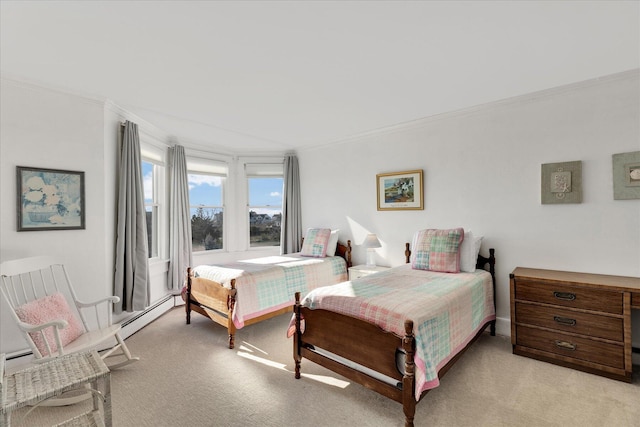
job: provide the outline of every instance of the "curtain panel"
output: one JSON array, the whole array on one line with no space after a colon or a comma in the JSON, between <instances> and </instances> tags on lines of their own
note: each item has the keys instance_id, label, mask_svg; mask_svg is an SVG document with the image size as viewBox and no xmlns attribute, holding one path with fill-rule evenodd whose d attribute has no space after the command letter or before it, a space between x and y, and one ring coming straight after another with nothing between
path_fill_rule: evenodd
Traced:
<instances>
[{"instance_id":1,"label":"curtain panel","mask_svg":"<svg viewBox=\"0 0 640 427\"><path fill-rule=\"evenodd\" d=\"M284 163L283 196L283 205L281 229L281 254L285 254L299 252L301 248L301 241L302 234L300 184L298 159L295 155L289 154L285 156Z\"/></svg>"},{"instance_id":2,"label":"curtain panel","mask_svg":"<svg viewBox=\"0 0 640 427\"><path fill-rule=\"evenodd\" d=\"M192 266L192 239L187 164L184 147L176 144L171 150L170 220L170 232L169 239L170 261L169 266L168 289L178 292L182 289L187 267Z\"/></svg>"},{"instance_id":3,"label":"curtain panel","mask_svg":"<svg viewBox=\"0 0 640 427\"><path fill-rule=\"evenodd\" d=\"M149 304L149 280L147 234L143 186L138 125L127 120L124 125L120 160L118 193L116 252L114 284L114 295L120 297L120 301L114 305L114 311L117 315L125 311L129 312L144 310Z\"/></svg>"}]
</instances>

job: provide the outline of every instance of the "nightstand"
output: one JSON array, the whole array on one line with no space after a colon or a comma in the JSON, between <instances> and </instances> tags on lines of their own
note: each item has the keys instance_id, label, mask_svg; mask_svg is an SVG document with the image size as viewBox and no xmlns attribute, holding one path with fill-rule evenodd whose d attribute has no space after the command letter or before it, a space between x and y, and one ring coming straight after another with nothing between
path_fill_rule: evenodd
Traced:
<instances>
[{"instance_id":1,"label":"nightstand","mask_svg":"<svg viewBox=\"0 0 640 427\"><path fill-rule=\"evenodd\" d=\"M359 265L350 267L348 270L349 272L349 280L354 280L358 278L378 272L385 271L391 267Z\"/></svg>"}]
</instances>

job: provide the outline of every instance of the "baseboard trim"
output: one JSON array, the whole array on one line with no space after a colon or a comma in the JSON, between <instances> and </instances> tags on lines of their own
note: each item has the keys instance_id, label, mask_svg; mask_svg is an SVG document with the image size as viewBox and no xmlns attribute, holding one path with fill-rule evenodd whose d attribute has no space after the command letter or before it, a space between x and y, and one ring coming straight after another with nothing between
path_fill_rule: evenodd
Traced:
<instances>
[{"instance_id":1,"label":"baseboard trim","mask_svg":"<svg viewBox=\"0 0 640 427\"><path fill-rule=\"evenodd\" d=\"M511 335L511 326L510 319L506 318L497 317L496 320L496 334L501 336L510 337Z\"/></svg>"}]
</instances>

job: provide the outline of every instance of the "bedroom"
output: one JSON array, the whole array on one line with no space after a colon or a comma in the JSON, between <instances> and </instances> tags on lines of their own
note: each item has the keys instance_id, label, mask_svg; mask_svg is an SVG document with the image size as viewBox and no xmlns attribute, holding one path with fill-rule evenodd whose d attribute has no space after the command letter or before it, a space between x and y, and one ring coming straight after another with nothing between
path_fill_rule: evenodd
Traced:
<instances>
[{"instance_id":1,"label":"bedroom","mask_svg":"<svg viewBox=\"0 0 640 427\"><path fill-rule=\"evenodd\" d=\"M497 276L498 334L509 335L509 272L520 266L640 277L640 206L637 200L613 200L612 155L640 150L639 103L638 3L622 2L611 6L579 4L585 14L575 15L567 3L556 11L558 19L543 23L550 12L542 4L529 3L528 17L521 22L492 2L486 20L497 15L510 24L517 22L525 28L513 44L498 32L490 34L493 45L473 44L468 63L447 55L454 68L435 77L448 76L444 85L418 79L425 69L392 51L393 42L410 46L412 27L393 40L388 31L377 38L389 61L397 61L406 70L415 65L415 73L397 74L375 57L373 47L357 56L358 38L335 55L335 61L362 60L368 68L387 72L376 81L354 86L359 70L344 69L351 84L340 88L361 102L344 106L329 103L332 93L295 92L314 81L298 81L279 94L297 106L278 117L260 118L268 109L269 91L244 115L256 118L252 129L239 127L240 117L214 123L206 140L195 138L195 130L203 127L198 118L182 123L183 132L165 130L157 115L110 93L97 93L97 86L74 88L70 81L108 80L124 43L107 44L98 54L97 71L80 54L89 46L70 44L78 35L61 33L57 54L71 62L54 67L56 54L41 61L19 55L20 49L46 54L35 49L43 34L5 36L14 5L2 2L1 166L0 261L51 251L65 256L77 283L94 283L93 288L81 287L91 297L110 293L113 273L115 177L119 123L125 119L138 121L152 148L178 142L202 153L204 144L211 143L211 151L233 159L234 171L241 170L243 161L272 160L304 141L296 150L300 162L304 227L324 225L340 229L354 244L354 263L364 263L365 252L361 245L366 233L375 233L382 243L375 262L387 266L402 264L402 249L416 229L463 226L485 236L484 249L495 246L499 260ZM15 225L15 167L21 165L86 171L87 229L73 231L17 232ZM386 212L376 210L376 173L423 169L425 210ZM581 160L583 165L583 200L581 204L545 205L540 204L540 169L542 164ZM228 252L195 257L195 262L224 261L244 255L247 225L240 221L226 229ZM154 312L173 307L173 299L164 301L166 262L152 265L153 302L163 302ZM145 61L159 67L182 61L181 46L169 45L168 50L145 50ZM350 8L330 32L319 22L310 28L326 36L346 37L358 12ZM451 99L451 103L421 114L400 111L417 94L424 99ZM24 346L15 333L4 330L10 322L3 311L0 351L19 352ZM227 208L242 212L246 194L240 181L228 192ZM640 315L633 313L633 344L640 348ZM370 26L363 26L359 33L370 38L377 34L372 26L382 18L372 13ZM301 116L298 95L311 99L308 116ZM159 93L143 107L157 110L165 101ZM282 43L286 34L278 33L258 48ZM455 105L453 98L456 93L466 93L473 101ZM285 50L265 50L290 66ZM337 136L321 129L334 120L340 126ZM133 332L151 313L127 325L126 333ZM46 69L50 74L69 78L50 80L36 69ZM456 48L473 40L467 37L451 40ZM72 75L71 67L80 67L87 80ZM367 110L377 98L387 109ZM187 84L191 75L177 75L178 86ZM259 91L260 80L242 89ZM245 25L260 23L257 11ZM158 81L170 81L170 74L158 73ZM246 136L262 129L260 141ZM330 76L337 71L328 66L320 70ZM105 30L110 18L94 24ZM22 71L13 66L24 61L29 66ZM265 69L262 79L268 79L275 69ZM492 93L474 93L479 88L493 88ZM290 130L281 137L270 128ZM311 110L316 104L336 108ZM158 21L158 27L169 28L168 21ZM281 138L283 142L269 145L268 140ZM102 11L112 17L123 11ZM252 258L269 251L251 251ZM18 9L28 21L28 9ZM92 257L86 257L86 248L92 247ZM299 45L285 45L296 53ZM45 27L46 21L30 23ZM361 90L372 90L368 98ZM61 44L70 43L68 52ZM406 86L395 81L406 79Z\"/></svg>"}]
</instances>

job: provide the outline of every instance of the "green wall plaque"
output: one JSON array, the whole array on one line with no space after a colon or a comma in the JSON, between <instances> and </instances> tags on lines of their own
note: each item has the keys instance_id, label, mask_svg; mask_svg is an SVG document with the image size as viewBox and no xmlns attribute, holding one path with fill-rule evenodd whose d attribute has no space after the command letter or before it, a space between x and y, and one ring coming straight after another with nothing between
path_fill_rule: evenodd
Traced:
<instances>
[{"instance_id":1,"label":"green wall plaque","mask_svg":"<svg viewBox=\"0 0 640 427\"><path fill-rule=\"evenodd\" d=\"M542 164L541 173L541 204L557 204L578 203L582 203L582 175L581 177L582 166L581 161Z\"/></svg>"},{"instance_id":2,"label":"green wall plaque","mask_svg":"<svg viewBox=\"0 0 640 427\"><path fill-rule=\"evenodd\" d=\"M640 151L616 154L612 155L613 169L614 200L636 199L640 199Z\"/></svg>"}]
</instances>

